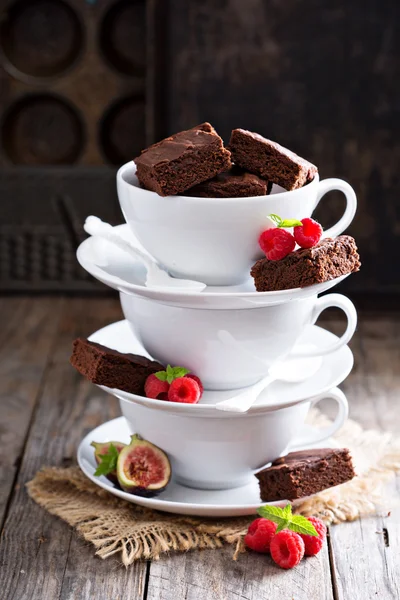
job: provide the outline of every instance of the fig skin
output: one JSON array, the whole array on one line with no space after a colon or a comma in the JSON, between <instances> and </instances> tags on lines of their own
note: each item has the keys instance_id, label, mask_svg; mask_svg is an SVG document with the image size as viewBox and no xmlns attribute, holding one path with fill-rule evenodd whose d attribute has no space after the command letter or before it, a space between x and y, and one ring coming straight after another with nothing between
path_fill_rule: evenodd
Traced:
<instances>
[{"instance_id":1,"label":"fig skin","mask_svg":"<svg viewBox=\"0 0 400 600\"><path fill-rule=\"evenodd\" d=\"M170 462L167 456L161 449L150 442L143 439L137 434L131 436L131 443L124 448L119 455L117 465L117 474L119 486L125 491L132 494L148 498L156 496L165 490L171 478L171 467ZM126 463L130 460L130 454L141 447L149 452L154 454L154 458L158 460L158 465L162 462L163 474L161 481L144 486L129 476L126 471Z\"/></svg>"},{"instance_id":2,"label":"fig skin","mask_svg":"<svg viewBox=\"0 0 400 600\"><path fill-rule=\"evenodd\" d=\"M101 461L101 455L107 453L111 444L113 444L117 449L119 454L123 448L127 445L120 442L113 441L102 443L92 441L91 445L95 450L95 456L96 464L99 465ZM119 487L118 479L116 470L104 476L115 485Z\"/></svg>"}]
</instances>

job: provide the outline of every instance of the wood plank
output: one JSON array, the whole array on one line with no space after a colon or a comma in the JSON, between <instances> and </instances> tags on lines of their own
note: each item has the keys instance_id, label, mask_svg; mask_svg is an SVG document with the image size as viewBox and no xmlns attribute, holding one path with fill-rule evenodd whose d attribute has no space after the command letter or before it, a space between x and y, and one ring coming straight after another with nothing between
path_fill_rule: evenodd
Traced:
<instances>
[{"instance_id":1,"label":"wood plank","mask_svg":"<svg viewBox=\"0 0 400 600\"><path fill-rule=\"evenodd\" d=\"M63 578L59 600L140 600L145 598L145 583L148 566L144 561L126 568L116 559L110 559L102 560L95 557L93 548L73 533L68 553L68 558Z\"/></svg>"},{"instance_id":2,"label":"wood plank","mask_svg":"<svg viewBox=\"0 0 400 600\"><path fill-rule=\"evenodd\" d=\"M313 598L323 600L333 598L328 555L326 546L318 557L312 557L302 561L299 566L289 572L276 567L269 556L248 552L239 556L237 561L232 560L233 550L231 546L217 551L209 550L190 552L186 554L175 554L152 563L150 569L147 600L174 600L182 598L189 600L279 600L287 599L306 600Z\"/></svg>"},{"instance_id":3,"label":"wood plank","mask_svg":"<svg viewBox=\"0 0 400 600\"><path fill-rule=\"evenodd\" d=\"M53 343L62 305L62 300L45 298L38 299L5 297L0 299L0 380L1 384L0 401L2 413L0 429L0 445L3 450L0 454L0 524L3 520L9 496L12 490L27 433Z\"/></svg>"},{"instance_id":4,"label":"wood plank","mask_svg":"<svg viewBox=\"0 0 400 600\"><path fill-rule=\"evenodd\" d=\"M227 547L217 552L208 550L191 552L186 554L174 554L151 564L148 585L147 600L174 600L178 598L184 598L188 600L255 600L273 600L293 597L297 600L315 598L322 600L333 597L328 549L326 545L321 555L302 561L298 567L289 573L278 569L268 557L250 553L240 555L237 562L232 560L232 548ZM338 333L343 327L341 320L336 318L323 319L322 324L327 328Z\"/></svg>"},{"instance_id":5,"label":"wood plank","mask_svg":"<svg viewBox=\"0 0 400 600\"><path fill-rule=\"evenodd\" d=\"M390 519L379 516L337 526L331 528L330 541L336 578L336 596L338 600L375 598L396 599L400 597L400 567L398 559L400 551L400 510L395 506L400 490L399 478L397 478L397 489L395 482L387 489L388 498L394 499ZM355 369L343 386L350 400L351 416L368 428L372 427L387 431L400 431L400 416L398 412L398 391L400 387L400 374L398 368L400 361L400 350L399 346L400 324L399 315L394 314L389 316L361 317L357 336L360 341L355 353L356 362Z\"/></svg>"},{"instance_id":6,"label":"wood plank","mask_svg":"<svg viewBox=\"0 0 400 600\"><path fill-rule=\"evenodd\" d=\"M93 548L74 539L75 534L63 521L51 516L29 499L24 486L42 465L57 465L70 464L75 456L77 446L84 434L97 425L120 414L116 399L108 397L74 371L68 363L72 339L78 335L87 335L102 326L118 319L121 315L118 303L114 300L87 300L78 299L66 301L58 332L57 343L52 354L52 366L45 381L28 440L14 497L10 507L0 544L0 559L4 572L2 597L23 600L38 600L44 598L87 598L94 589L98 598L124 598L127 587L127 576L123 568L116 569L112 562L102 564L99 559L95 559ZM139 592L144 590L145 563L130 569L131 580L128 587L132 593L131 597L140 598ZM111 580L105 584L106 572ZM90 573L90 579L84 584L85 577Z\"/></svg>"}]
</instances>

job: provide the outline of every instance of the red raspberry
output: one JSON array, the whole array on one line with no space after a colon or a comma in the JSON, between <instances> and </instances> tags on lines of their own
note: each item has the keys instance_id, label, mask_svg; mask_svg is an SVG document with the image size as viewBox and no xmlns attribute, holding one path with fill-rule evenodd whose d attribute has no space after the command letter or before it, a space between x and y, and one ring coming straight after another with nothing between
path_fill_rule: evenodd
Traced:
<instances>
[{"instance_id":1,"label":"red raspberry","mask_svg":"<svg viewBox=\"0 0 400 600\"><path fill-rule=\"evenodd\" d=\"M311 218L305 218L301 220L302 224L303 225L294 227L293 234L297 244L303 248L310 248L317 245L321 238L323 230L320 224L316 221Z\"/></svg>"},{"instance_id":2,"label":"red raspberry","mask_svg":"<svg viewBox=\"0 0 400 600\"><path fill-rule=\"evenodd\" d=\"M258 518L250 524L247 534L244 539L245 545L256 552L267 553L270 551L270 543L272 538L275 534L277 528L277 524L265 518Z\"/></svg>"},{"instance_id":3,"label":"red raspberry","mask_svg":"<svg viewBox=\"0 0 400 600\"><path fill-rule=\"evenodd\" d=\"M201 397L204 391L204 388L200 378L193 374L189 373L190 374L186 374L185 377L192 379L197 382L198 385L200 390L200 397Z\"/></svg>"},{"instance_id":4,"label":"red raspberry","mask_svg":"<svg viewBox=\"0 0 400 600\"><path fill-rule=\"evenodd\" d=\"M269 260L278 260L282 259L294 250L296 243L292 234L284 229L278 228L273 228L265 231L259 236L259 245Z\"/></svg>"},{"instance_id":5,"label":"red raspberry","mask_svg":"<svg viewBox=\"0 0 400 600\"><path fill-rule=\"evenodd\" d=\"M200 389L198 383L192 378L181 377L172 381L168 393L168 399L173 402L190 403L197 403L200 398Z\"/></svg>"},{"instance_id":6,"label":"red raspberry","mask_svg":"<svg viewBox=\"0 0 400 600\"><path fill-rule=\"evenodd\" d=\"M271 555L274 562L282 568L287 569L292 568L299 564L304 555L305 548L304 543L300 536L296 533L290 530L283 530L272 537L270 548Z\"/></svg>"},{"instance_id":7,"label":"red raspberry","mask_svg":"<svg viewBox=\"0 0 400 600\"><path fill-rule=\"evenodd\" d=\"M311 556L316 555L321 549L323 545L326 535L327 530L325 524L319 519L315 517L309 517L308 519L314 526L318 534L318 537L309 535L301 534L300 536L304 542L305 548L305 556Z\"/></svg>"},{"instance_id":8,"label":"red raspberry","mask_svg":"<svg viewBox=\"0 0 400 600\"><path fill-rule=\"evenodd\" d=\"M157 378L155 374L152 374L147 377L144 388L146 397L156 399L164 400L168 400L168 391L170 386L167 381L162 381Z\"/></svg>"}]
</instances>

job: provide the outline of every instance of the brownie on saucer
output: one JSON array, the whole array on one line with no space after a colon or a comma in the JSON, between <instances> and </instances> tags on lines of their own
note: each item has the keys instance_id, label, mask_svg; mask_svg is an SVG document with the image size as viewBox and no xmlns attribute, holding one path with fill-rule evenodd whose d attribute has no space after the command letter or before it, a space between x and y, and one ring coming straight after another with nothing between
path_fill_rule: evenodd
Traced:
<instances>
[{"instance_id":1,"label":"brownie on saucer","mask_svg":"<svg viewBox=\"0 0 400 600\"><path fill-rule=\"evenodd\" d=\"M254 279L256 290L260 292L300 288L327 281L359 270L361 265L354 237L343 235L334 239L330 238L325 238L312 248L301 248L289 254L285 258L275 261L264 258L257 261L251 269L251 274Z\"/></svg>"},{"instance_id":2,"label":"brownie on saucer","mask_svg":"<svg viewBox=\"0 0 400 600\"><path fill-rule=\"evenodd\" d=\"M323 490L343 483L352 479L355 475L352 459L348 449L336 449L326 448L324 449L313 449L293 452L274 461L271 466L258 473L256 476L259 481L261 499L265 502L281 500L292 500L302 498L319 492Z\"/></svg>"},{"instance_id":3,"label":"brownie on saucer","mask_svg":"<svg viewBox=\"0 0 400 600\"><path fill-rule=\"evenodd\" d=\"M235 164L267 180L279 185L287 190L293 190L299 188L313 180L318 171L317 167L308 161L300 157L293 152L275 142L271 141L256 133L241 129L233 129L229 146Z\"/></svg>"},{"instance_id":4,"label":"brownie on saucer","mask_svg":"<svg viewBox=\"0 0 400 600\"><path fill-rule=\"evenodd\" d=\"M231 167L230 152L224 148L223 142L213 127L207 122L186 131L180 132L157 143L142 151L141 155L134 159L137 169L136 173L140 183L146 189L151 190L163 196L180 194L186 190L213 177L219 173Z\"/></svg>"},{"instance_id":5,"label":"brownie on saucer","mask_svg":"<svg viewBox=\"0 0 400 600\"><path fill-rule=\"evenodd\" d=\"M251 173L246 172L238 167L234 166L230 170L219 174L214 178L201 183L186 191L184 195L188 196L214 198L226 198L243 197L260 196L269 194L272 188L272 184Z\"/></svg>"},{"instance_id":6,"label":"brownie on saucer","mask_svg":"<svg viewBox=\"0 0 400 600\"><path fill-rule=\"evenodd\" d=\"M118 389L138 395L144 395L144 385L147 377L151 374L164 369L161 364L139 355L122 353L86 339L78 338L73 343L73 351L70 362L79 372L92 382L96 384Z\"/></svg>"}]
</instances>

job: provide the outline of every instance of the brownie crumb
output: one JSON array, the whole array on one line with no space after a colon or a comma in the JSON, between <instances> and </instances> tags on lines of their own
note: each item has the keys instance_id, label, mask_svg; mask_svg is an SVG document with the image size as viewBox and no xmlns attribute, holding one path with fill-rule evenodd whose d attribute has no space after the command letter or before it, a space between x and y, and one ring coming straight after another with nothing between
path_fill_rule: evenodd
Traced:
<instances>
[{"instance_id":1,"label":"brownie crumb","mask_svg":"<svg viewBox=\"0 0 400 600\"><path fill-rule=\"evenodd\" d=\"M312 181L319 170L316 166L275 142L271 141L256 133L241 129L233 129L229 146L235 164L267 180L279 185L289 191L299 188Z\"/></svg>"},{"instance_id":2,"label":"brownie crumb","mask_svg":"<svg viewBox=\"0 0 400 600\"><path fill-rule=\"evenodd\" d=\"M73 350L70 362L78 371L93 383L139 395L144 395L144 385L147 377L151 374L164 369L161 364L139 355L131 354L125 354L86 339L78 338L73 343Z\"/></svg>"},{"instance_id":3,"label":"brownie crumb","mask_svg":"<svg viewBox=\"0 0 400 600\"><path fill-rule=\"evenodd\" d=\"M272 184L262 179L256 175L249 173L234 165L230 170L219 174L215 177L193 187L185 192L185 196L215 198L223 198L246 197L268 195L272 189Z\"/></svg>"},{"instance_id":4,"label":"brownie crumb","mask_svg":"<svg viewBox=\"0 0 400 600\"><path fill-rule=\"evenodd\" d=\"M179 194L200 183L212 178L219 173L231 167L230 152L224 147L223 142L213 127L207 122L188 130L180 132L157 143L142 151L141 155L134 159L137 169L136 173L140 183L144 188L155 192L162 196L174 195Z\"/></svg>"},{"instance_id":5,"label":"brownie crumb","mask_svg":"<svg viewBox=\"0 0 400 600\"><path fill-rule=\"evenodd\" d=\"M355 475L352 458L348 449L333 449L328 448L305 450L291 453L274 461L270 467L263 470L256 475L259 482L261 499L265 502L269 502L281 500L292 500L306 497L326 489L346 482L352 479Z\"/></svg>"},{"instance_id":6,"label":"brownie crumb","mask_svg":"<svg viewBox=\"0 0 400 600\"><path fill-rule=\"evenodd\" d=\"M274 261L263 258L257 261L251 269L251 275L254 279L256 290L260 292L281 290L307 287L311 285L328 281L349 273L359 271L361 265L354 237L343 235L334 239L325 237L317 246L307 249L299 249L291 253L281 260Z\"/></svg>"}]
</instances>

